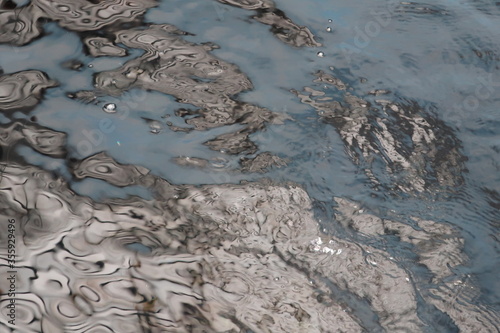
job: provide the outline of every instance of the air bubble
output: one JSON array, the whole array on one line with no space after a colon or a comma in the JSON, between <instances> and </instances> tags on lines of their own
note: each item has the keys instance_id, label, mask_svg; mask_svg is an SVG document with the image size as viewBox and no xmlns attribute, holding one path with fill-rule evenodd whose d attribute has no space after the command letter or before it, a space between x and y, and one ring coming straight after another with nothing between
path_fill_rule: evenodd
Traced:
<instances>
[{"instance_id":1,"label":"air bubble","mask_svg":"<svg viewBox=\"0 0 500 333\"><path fill-rule=\"evenodd\" d=\"M157 121L153 121L149 123L150 131L150 132L154 134L158 134L160 133L162 129L162 125Z\"/></svg>"},{"instance_id":2,"label":"air bubble","mask_svg":"<svg viewBox=\"0 0 500 333\"><path fill-rule=\"evenodd\" d=\"M328 22L331 23L334 21L332 19L328 19Z\"/></svg>"},{"instance_id":3,"label":"air bubble","mask_svg":"<svg viewBox=\"0 0 500 333\"><path fill-rule=\"evenodd\" d=\"M331 27L327 27L326 30L328 32L332 32L332 28Z\"/></svg>"},{"instance_id":4,"label":"air bubble","mask_svg":"<svg viewBox=\"0 0 500 333\"><path fill-rule=\"evenodd\" d=\"M116 111L116 104L112 103L108 103L103 106L103 111L107 113L115 113Z\"/></svg>"},{"instance_id":5,"label":"air bubble","mask_svg":"<svg viewBox=\"0 0 500 333\"><path fill-rule=\"evenodd\" d=\"M317 53L318 58L319 57L324 57L325 56L324 52L320 51Z\"/></svg>"},{"instance_id":6,"label":"air bubble","mask_svg":"<svg viewBox=\"0 0 500 333\"><path fill-rule=\"evenodd\" d=\"M93 68L93 64L88 64L89 69L90 68Z\"/></svg>"}]
</instances>

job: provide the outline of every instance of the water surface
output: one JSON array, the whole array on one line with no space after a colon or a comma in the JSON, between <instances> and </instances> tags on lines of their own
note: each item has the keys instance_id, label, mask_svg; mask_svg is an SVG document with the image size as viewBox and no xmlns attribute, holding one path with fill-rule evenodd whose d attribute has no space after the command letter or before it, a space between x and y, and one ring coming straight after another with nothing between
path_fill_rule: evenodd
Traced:
<instances>
[{"instance_id":1,"label":"water surface","mask_svg":"<svg viewBox=\"0 0 500 333\"><path fill-rule=\"evenodd\" d=\"M139 332L358 332L497 332L499 319L498 248L500 194L498 104L499 6L487 1L440 1L433 3L387 1L329 2L319 1L141 1L38 1L1 3L0 92L2 163L2 226L11 218L17 220L17 316L15 326L2 316L0 327L7 332ZM3 281L0 285L3 314L10 299ZM2 251L2 275L9 265Z\"/></svg>"}]
</instances>

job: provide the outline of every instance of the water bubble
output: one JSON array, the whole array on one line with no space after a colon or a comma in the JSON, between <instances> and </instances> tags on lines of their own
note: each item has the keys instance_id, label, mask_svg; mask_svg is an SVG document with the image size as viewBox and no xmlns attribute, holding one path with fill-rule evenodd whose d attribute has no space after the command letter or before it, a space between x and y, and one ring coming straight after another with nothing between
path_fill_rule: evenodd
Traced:
<instances>
[{"instance_id":1,"label":"water bubble","mask_svg":"<svg viewBox=\"0 0 500 333\"><path fill-rule=\"evenodd\" d=\"M88 64L89 69L90 68L93 68L93 64Z\"/></svg>"},{"instance_id":2,"label":"water bubble","mask_svg":"<svg viewBox=\"0 0 500 333\"><path fill-rule=\"evenodd\" d=\"M58 10L62 12L66 12L70 11L70 8L68 6L60 5L56 7L58 8L56 9L60 9Z\"/></svg>"},{"instance_id":3,"label":"water bubble","mask_svg":"<svg viewBox=\"0 0 500 333\"><path fill-rule=\"evenodd\" d=\"M332 28L331 27L327 27L326 30L328 32L332 32Z\"/></svg>"},{"instance_id":4,"label":"water bubble","mask_svg":"<svg viewBox=\"0 0 500 333\"><path fill-rule=\"evenodd\" d=\"M319 57L324 57L325 56L324 52L320 51L317 53L318 58Z\"/></svg>"},{"instance_id":5,"label":"water bubble","mask_svg":"<svg viewBox=\"0 0 500 333\"><path fill-rule=\"evenodd\" d=\"M211 168L212 167L218 169L227 168L229 164L229 161L223 158L215 158L210 161ZM221 148L221 153L226 153L226 151L224 149L222 149ZM223 150L225 151L223 152L222 152L222 150Z\"/></svg>"},{"instance_id":6,"label":"water bubble","mask_svg":"<svg viewBox=\"0 0 500 333\"><path fill-rule=\"evenodd\" d=\"M160 122L156 121L152 121L149 123L150 131L151 133L155 134L159 134L161 132L162 128L162 126Z\"/></svg>"},{"instance_id":7,"label":"water bubble","mask_svg":"<svg viewBox=\"0 0 500 333\"><path fill-rule=\"evenodd\" d=\"M332 19L328 19L328 22L331 23L334 21Z\"/></svg>"},{"instance_id":8,"label":"water bubble","mask_svg":"<svg viewBox=\"0 0 500 333\"><path fill-rule=\"evenodd\" d=\"M116 104L112 103L108 103L103 106L103 111L105 111L107 113L115 113L116 111Z\"/></svg>"}]
</instances>

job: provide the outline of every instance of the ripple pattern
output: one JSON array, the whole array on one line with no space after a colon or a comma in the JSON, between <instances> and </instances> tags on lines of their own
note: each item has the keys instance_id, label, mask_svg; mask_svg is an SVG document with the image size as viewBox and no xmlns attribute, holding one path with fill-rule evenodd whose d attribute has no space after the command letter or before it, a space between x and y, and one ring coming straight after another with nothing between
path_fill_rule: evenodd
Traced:
<instances>
[{"instance_id":1,"label":"ripple pattern","mask_svg":"<svg viewBox=\"0 0 500 333\"><path fill-rule=\"evenodd\" d=\"M465 170L464 164L466 160L461 151L461 145L448 126L418 105L415 101L407 100L400 102L394 102L384 99L377 99L376 102L380 108L374 107L371 103L349 93L342 93L343 102L327 95L324 91L306 87L303 92L291 90L302 102L313 107L324 122L333 126L340 135L353 162L362 168L374 186L404 192L412 195L425 192L455 191L464 181L463 174ZM316 82L335 87L338 92L345 91L345 84L330 74L318 71ZM375 167L379 160L384 166L381 170ZM390 184L382 180L390 176ZM386 92L378 91L371 94L378 95Z\"/></svg>"},{"instance_id":2,"label":"ripple pattern","mask_svg":"<svg viewBox=\"0 0 500 333\"><path fill-rule=\"evenodd\" d=\"M48 88L57 86L57 82L49 79L47 75L40 71L32 70L30 71L23 71L15 73L2 75L0 77L0 110L3 111L24 110L32 108L40 102L44 90Z\"/></svg>"}]
</instances>

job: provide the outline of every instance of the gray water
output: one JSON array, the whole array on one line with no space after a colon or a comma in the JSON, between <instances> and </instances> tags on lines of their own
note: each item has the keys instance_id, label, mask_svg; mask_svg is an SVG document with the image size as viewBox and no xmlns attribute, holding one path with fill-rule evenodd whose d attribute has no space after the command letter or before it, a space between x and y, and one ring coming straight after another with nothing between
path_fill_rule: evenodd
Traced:
<instances>
[{"instance_id":1,"label":"gray water","mask_svg":"<svg viewBox=\"0 0 500 333\"><path fill-rule=\"evenodd\" d=\"M92 328L76 315L66 321L36 283L20 282L20 293L48 302L30 316L20 310L15 327L0 317L1 332L107 331L210 332L322 332L353 331L496 332L499 324L500 131L498 113L500 43L495 36L500 26L500 6L488 1L440 1L433 3L386 1L248 1L143 1L131 16L124 1L112 1L123 15L116 21L94 17L97 23L83 23L83 6L97 7L88 1L54 1L72 7L75 18L48 10L50 1L39 0L30 15L43 12L41 36L23 39L9 30L5 14L18 9L0 10L0 64L5 76L28 70L41 71L59 85L48 84L42 98L29 105L27 97L35 92L27 90L11 103L0 94L4 178L18 185L2 186L2 216L24 221L18 239L23 239L20 262L42 271L73 291L56 294L69 309L84 312L81 305L71 308L75 300L74 285L91 285L93 273L74 273L64 262L44 257L62 250L67 238L78 242L92 219L80 205L93 208L98 221L115 221L122 233L110 234L108 244L75 244L80 251L89 245L97 258L123 269L117 257L130 255L143 263L140 288L153 290L147 301L111 299L101 314L96 304L87 316L102 326ZM281 240L266 241L271 231L259 225L258 241L236 233L229 236L199 222L219 213L230 226L216 228L239 231L240 213L230 211L232 198L260 195L264 190L269 224L283 226L285 220L300 222L309 231ZM168 24L188 33L165 38L164 45L178 45L183 62L194 68L199 59L220 62L204 70L176 69L151 43L137 41L150 24ZM216 290L196 289L184 273L169 279L165 287L158 261L190 254L189 264L209 254L198 274ZM174 304L159 292L166 288L180 299L193 290L199 300L187 310L171 309L170 327L144 319L137 307L156 307L156 315ZM56 215L35 206L28 213L14 207L19 199L7 192L40 191L68 202ZM259 303L258 298L284 299L268 290L263 276L289 276L289 282L268 288L288 292L289 304L299 304L309 320ZM237 242L245 254L265 253L281 263L264 267L249 263L222 241L194 251L186 239L205 244L200 235L204 233ZM137 204L149 215L166 219L167 230L176 230L185 249L166 239L143 216L141 226L131 227L120 219ZM82 40L94 36L106 37L128 52L126 56L94 56ZM46 147L28 140L23 130L3 130L16 121L36 133L46 130L65 133ZM158 67L176 78L170 84L165 77L153 82L139 71L135 82L123 73L135 60L146 74ZM362 251L351 256L355 270L332 258L327 240ZM49 188L42 181L28 187L22 180L33 172L57 179L61 187ZM208 273L216 269L215 258L253 287L244 288L223 273ZM185 218L196 231L170 226L170 215ZM304 190L289 208L285 192L296 184ZM274 25L251 17L274 12ZM125 318L131 327L106 322L105 317ZM232 292L250 295L244 303L224 295ZM43 228L30 226L30 214L39 214ZM328 294L328 302L311 302L313 293ZM198 114L181 117L178 109L201 110ZM115 114L102 111L107 102L116 104ZM104 270L100 276L121 276L118 270ZM207 41L218 45L201 50L196 47ZM301 39L293 34L298 30L312 34ZM288 246L304 249L304 253L287 252ZM240 130L249 136L233 143ZM111 167L112 173L100 172L99 165ZM223 120L212 120L212 113L221 112ZM285 13L290 22L273 11L275 7ZM197 195L202 197L203 208L195 205ZM378 264L382 276L369 269ZM71 219L67 227L56 219ZM135 227L150 236L137 236ZM163 33L155 30L149 34L159 38ZM123 313L108 312L112 308L123 309ZM185 91L175 85L186 81ZM247 208L257 212L258 202ZM76 195L68 195L65 183ZM81 67L72 70L70 62Z\"/></svg>"}]
</instances>

